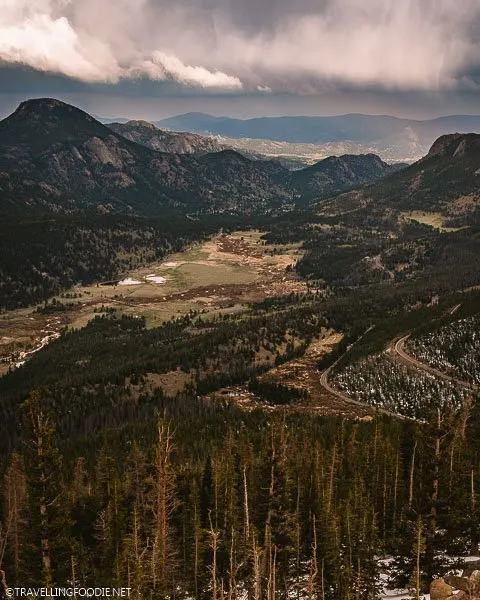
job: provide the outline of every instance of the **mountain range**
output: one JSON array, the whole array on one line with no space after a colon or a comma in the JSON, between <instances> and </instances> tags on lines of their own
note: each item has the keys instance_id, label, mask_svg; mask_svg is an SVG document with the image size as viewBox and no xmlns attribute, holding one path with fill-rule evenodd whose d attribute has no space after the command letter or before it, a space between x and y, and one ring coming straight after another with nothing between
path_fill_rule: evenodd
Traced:
<instances>
[{"instance_id":1,"label":"mountain range","mask_svg":"<svg viewBox=\"0 0 480 600\"><path fill-rule=\"evenodd\" d=\"M55 188L55 194L63 195L65 210L93 209L103 212L117 212L125 214L152 214L168 208L177 208L183 211L262 211L264 202L281 204L289 199L290 195L283 187L272 180L267 170L231 151L217 152L209 159L190 155L158 152L129 140L113 131L77 108L52 99L43 99L23 102L15 112L0 123L0 170L24 177ZM234 162L235 177L225 178L225 169L231 173Z\"/></svg>"},{"instance_id":2,"label":"mountain range","mask_svg":"<svg viewBox=\"0 0 480 600\"><path fill-rule=\"evenodd\" d=\"M274 160L252 160L230 148L208 153L202 137L178 134L171 137L142 123L127 124L130 140L77 108L50 98L23 102L14 113L0 123L0 306L18 306L42 300L79 281L88 282L111 278L131 267L208 236L222 227L258 226L276 219L315 219L320 215L359 231L371 226L389 229L394 236L400 219L410 219L412 211L430 211L447 227L463 227L478 223L480 190L480 134L451 134L439 138L424 158L407 168L387 164L374 154L329 157L308 167L293 172ZM160 151L150 147L162 138L177 153Z\"/></svg>"},{"instance_id":3,"label":"mountain range","mask_svg":"<svg viewBox=\"0 0 480 600\"><path fill-rule=\"evenodd\" d=\"M23 197L23 209L28 212L50 204L53 211L74 212L80 210L92 210L102 213L137 214L158 214L167 209L191 212L265 213L288 204L296 197L303 195L322 195L337 192L358 184L372 181L390 172L392 168L374 155L362 157L346 156L321 162L309 168L292 173L274 161L251 160L233 150L223 149L198 136L165 134L144 123L120 125L110 129L86 113L74 107L53 99L40 99L23 102L16 111L0 123L0 163L3 209L13 206L12 198L17 198L17 210ZM128 133L128 138L118 133L115 129Z\"/></svg>"},{"instance_id":4,"label":"mountain range","mask_svg":"<svg viewBox=\"0 0 480 600\"><path fill-rule=\"evenodd\" d=\"M388 116L377 116L357 114L329 117L296 116L264 117L244 120L225 117L218 117L201 113L188 113L159 121L155 123L159 128L218 136L221 143L235 145L234 138L249 139L248 149L269 154L267 140L283 143L282 153L286 155L320 155L351 153L377 153L383 160L413 162L427 153L430 146L439 136L453 132L480 132L480 116L457 115L441 117L433 120L420 120L404 119ZM295 144L313 144L311 148L295 148ZM240 147L245 148L245 142L238 142ZM255 144L255 140L262 140L262 144Z\"/></svg>"},{"instance_id":5,"label":"mountain range","mask_svg":"<svg viewBox=\"0 0 480 600\"><path fill-rule=\"evenodd\" d=\"M274 160L252 160L231 149L224 149L215 142L198 135L164 132L145 122L131 122L107 127L83 111L54 99L40 99L23 102L14 113L0 122L0 174L1 210L3 214L22 214L45 212L70 214L87 210L98 214L143 215L160 215L173 209L180 214L193 213L265 214L278 209L284 210L299 198L316 199L343 192L349 196L372 200L377 205L413 210L443 210L454 201L456 215L476 212L480 182L480 134L449 134L438 138L424 158L407 168L389 165L373 154L329 157L303 169L290 171ZM349 193L349 188L365 186L362 190Z\"/></svg>"}]
</instances>

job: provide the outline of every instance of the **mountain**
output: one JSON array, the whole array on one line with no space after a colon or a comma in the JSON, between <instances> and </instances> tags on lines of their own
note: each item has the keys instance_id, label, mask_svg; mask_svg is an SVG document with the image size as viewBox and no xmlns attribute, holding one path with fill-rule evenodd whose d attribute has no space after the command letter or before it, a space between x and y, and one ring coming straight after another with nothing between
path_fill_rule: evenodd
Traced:
<instances>
[{"instance_id":1,"label":"mountain","mask_svg":"<svg viewBox=\"0 0 480 600\"><path fill-rule=\"evenodd\" d=\"M396 206L420 210L453 211L455 207L459 210L470 201L470 205L478 204L480 192L480 134L456 134L443 135L435 141L426 156L410 167L391 176L372 188L371 192L377 198Z\"/></svg>"},{"instance_id":2,"label":"mountain","mask_svg":"<svg viewBox=\"0 0 480 600\"><path fill-rule=\"evenodd\" d=\"M228 138L248 138L252 140L249 144L250 150L270 155L270 151L265 151L266 140L295 144L314 144L316 148L282 148L282 154L293 155L306 153L317 156L350 153L374 153L389 161L412 162L425 155L433 141L440 136L454 131L465 132L480 132L480 116L448 116L424 121L398 118L389 116L376 116L357 114L329 117L308 117L304 116L255 118L245 120L211 116L201 113L188 113L156 122L156 125L162 128L222 136ZM263 144L254 145L253 140L261 140ZM230 140L224 140L230 145L235 144Z\"/></svg>"},{"instance_id":3,"label":"mountain","mask_svg":"<svg viewBox=\"0 0 480 600\"><path fill-rule=\"evenodd\" d=\"M395 131L401 130L410 121L386 116L372 116L356 114L332 117L287 116L279 117L263 117L244 120L225 117L217 117L201 113L188 113L156 122L156 126L173 129L179 131L191 131L237 137L263 138L282 141L297 142L310 142L315 143L348 139L361 142L372 141L383 138Z\"/></svg>"},{"instance_id":4,"label":"mountain","mask_svg":"<svg viewBox=\"0 0 480 600\"><path fill-rule=\"evenodd\" d=\"M360 184L371 182L390 172L391 168L374 155L331 157L311 167L291 173L276 161L252 160L233 150L225 149L196 155L184 153L161 152L151 147L164 143L164 147L186 150L201 147L205 150L219 147L214 141L191 135L165 134L148 124L115 125L113 130L77 108L54 99L40 99L23 102L15 112L0 123L0 167L4 196L1 210L12 213L16 199L16 212L35 212L47 208L55 213L87 210L101 213L145 215L161 214L170 209L186 212L262 214L289 203L295 195L327 195ZM38 186L38 194L28 190L33 185ZM131 140L119 134L126 129Z\"/></svg>"},{"instance_id":5,"label":"mountain","mask_svg":"<svg viewBox=\"0 0 480 600\"><path fill-rule=\"evenodd\" d=\"M202 211L262 212L271 209L270 204L279 205L289 200L290 193L272 179L262 163L246 161L239 154L237 164L239 171L234 183L221 175L223 161L227 161L230 169L231 153L217 152L210 161L202 161L190 155L158 152L129 140L105 126L86 113L72 106L53 99L41 99L23 102L16 111L0 123L0 170L11 171L45 185L54 186L62 193L68 206L74 205L78 209L93 209L109 212L144 214L158 213L168 207L184 211L198 210Z\"/></svg>"},{"instance_id":6,"label":"mountain","mask_svg":"<svg viewBox=\"0 0 480 600\"><path fill-rule=\"evenodd\" d=\"M230 138L230 142L221 140L217 137L194 134L186 132L174 132L159 129L151 123L139 120L133 120L126 122L114 122L106 123L112 130L130 140L155 150L168 153L191 154L198 156L208 153L220 152L225 149L235 149L244 156L255 161L273 160L289 170L296 170L302 168L306 162L272 154L268 156L261 152L254 149L242 148L238 138Z\"/></svg>"},{"instance_id":7,"label":"mountain","mask_svg":"<svg viewBox=\"0 0 480 600\"><path fill-rule=\"evenodd\" d=\"M210 234L222 227L238 226L240 219L252 224L258 216L275 215L289 210L300 195L326 196L366 181L374 181L391 168L374 156L332 158L304 170L293 173L274 161L251 159L231 149L198 155L161 152L126 138L77 108L53 99L38 99L22 103L14 113L0 123L0 306L13 307L43 300L78 282L92 282L114 277L129 267L141 264Z\"/></svg>"},{"instance_id":8,"label":"mountain","mask_svg":"<svg viewBox=\"0 0 480 600\"><path fill-rule=\"evenodd\" d=\"M189 133L179 133L160 130L151 123L139 120L134 120L124 123L108 123L108 127L117 133L129 140L161 152L183 154L202 154L220 151L225 148L213 138Z\"/></svg>"},{"instance_id":9,"label":"mountain","mask_svg":"<svg viewBox=\"0 0 480 600\"><path fill-rule=\"evenodd\" d=\"M423 216L414 215L428 224L429 215L436 214L443 224L453 227L460 227L480 222L480 135L455 133L442 136L435 141L426 156L408 167L392 174L378 182L359 191L344 194L331 202L331 208L349 205L348 211L357 206L368 212L398 213L423 212Z\"/></svg>"},{"instance_id":10,"label":"mountain","mask_svg":"<svg viewBox=\"0 0 480 600\"><path fill-rule=\"evenodd\" d=\"M373 182L406 165L402 163L392 166L387 164L374 154L330 156L306 168L301 168L295 163L284 158L278 160L273 152L269 159L261 154L243 148L239 151L245 158L255 161L260 161L261 166L268 171L270 175L296 193L307 197L328 195L351 187ZM200 155L213 153L228 149L214 138L203 135L165 131L146 121L130 121L126 123L109 123L107 127L130 140L156 150L164 152L184 153ZM216 171L231 181L236 180L241 173L241 167L252 163L239 159L238 152L228 152L223 153L225 164ZM209 164L215 169L214 163L220 153L200 162ZM229 142L235 143L235 138L229 138ZM285 168L294 173L286 172Z\"/></svg>"},{"instance_id":11,"label":"mountain","mask_svg":"<svg viewBox=\"0 0 480 600\"><path fill-rule=\"evenodd\" d=\"M405 166L406 165L389 165L373 154L355 155L331 156L309 167L294 172L288 175L291 185L304 196L310 197L334 193L352 187L363 185L377 180Z\"/></svg>"}]
</instances>

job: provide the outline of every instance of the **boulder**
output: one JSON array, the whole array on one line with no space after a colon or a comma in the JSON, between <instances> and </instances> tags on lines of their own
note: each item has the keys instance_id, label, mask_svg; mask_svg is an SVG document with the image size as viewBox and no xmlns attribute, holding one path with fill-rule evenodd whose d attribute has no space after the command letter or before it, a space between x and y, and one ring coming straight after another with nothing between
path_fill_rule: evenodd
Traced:
<instances>
[{"instance_id":1,"label":"boulder","mask_svg":"<svg viewBox=\"0 0 480 600\"><path fill-rule=\"evenodd\" d=\"M432 581L430 588L430 596L431 600L446 600L453 595L453 588L445 582L443 578L439 578Z\"/></svg>"},{"instance_id":2,"label":"boulder","mask_svg":"<svg viewBox=\"0 0 480 600\"><path fill-rule=\"evenodd\" d=\"M465 591L465 592L472 593L473 589L474 583L470 578L465 577L461 577L450 575L445 577L445 581L450 585L457 589Z\"/></svg>"},{"instance_id":3,"label":"boulder","mask_svg":"<svg viewBox=\"0 0 480 600\"><path fill-rule=\"evenodd\" d=\"M471 561L465 564L463 568L463 576L469 577L475 570L479 570L480 568L480 560L475 560L477 561Z\"/></svg>"}]
</instances>

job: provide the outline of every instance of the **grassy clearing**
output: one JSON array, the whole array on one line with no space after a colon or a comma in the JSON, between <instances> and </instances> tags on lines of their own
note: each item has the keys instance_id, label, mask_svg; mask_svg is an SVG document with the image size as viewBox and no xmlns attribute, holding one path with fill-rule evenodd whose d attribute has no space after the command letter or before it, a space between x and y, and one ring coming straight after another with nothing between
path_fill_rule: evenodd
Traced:
<instances>
[{"instance_id":1,"label":"grassy clearing","mask_svg":"<svg viewBox=\"0 0 480 600\"><path fill-rule=\"evenodd\" d=\"M286 267L295 263L301 256L300 245L265 246L260 231L247 231L224 235L218 235L203 243L194 245L184 252L173 254L161 261L122 275L140 283L136 285L107 285L102 283L86 286L78 286L68 292L75 295L75 300L66 300L63 296L56 298L63 303L72 303L71 310L46 316L35 312L35 308L12 311L0 317L0 368L6 370L1 360L15 351L20 351L33 346L41 339L45 329L59 331L65 326L79 328L83 327L97 315L113 309L117 315L133 315L146 317L147 327L155 327L172 318L194 311L215 315L241 312L248 303L294 291L305 291L305 284L297 280L294 275L285 273ZM146 279L149 274L166 278L165 283L155 283Z\"/></svg>"},{"instance_id":2,"label":"grassy clearing","mask_svg":"<svg viewBox=\"0 0 480 600\"><path fill-rule=\"evenodd\" d=\"M448 232L457 231L459 228L453 228L445 227L444 224L447 219L442 213L435 212L421 211L412 211L410 212L402 213L401 216L406 219L415 221L429 226L444 232Z\"/></svg>"}]
</instances>

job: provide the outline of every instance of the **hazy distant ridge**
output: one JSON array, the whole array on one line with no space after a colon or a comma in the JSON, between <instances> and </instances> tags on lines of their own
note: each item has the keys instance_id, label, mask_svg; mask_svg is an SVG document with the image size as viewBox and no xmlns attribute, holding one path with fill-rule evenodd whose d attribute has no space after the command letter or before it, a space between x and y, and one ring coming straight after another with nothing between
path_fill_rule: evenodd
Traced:
<instances>
[{"instance_id":1,"label":"hazy distant ridge","mask_svg":"<svg viewBox=\"0 0 480 600\"><path fill-rule=\"evenodd\" d=\"M433 141L442 135L453 132L466 133L471 132L480 133L480 116L455 115L442 117L431 120L416 120L404 119L388 116L376 116L357 114L329 117L292 116L276 117L264 117L244 120L225 117L217 117L201 113L188 113L159 121L155 123L158 127L174 130L236 138L247 138L296 144L303 143L316 144L319 148L312 148L318 155L375 152L385 160L404 161L416 160L427 153ZM298 150L286 147L282 153L298 154Z\"/></svg>"}]
</instances>

